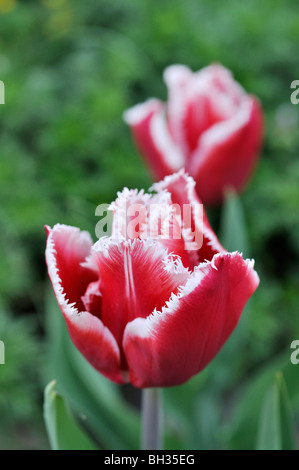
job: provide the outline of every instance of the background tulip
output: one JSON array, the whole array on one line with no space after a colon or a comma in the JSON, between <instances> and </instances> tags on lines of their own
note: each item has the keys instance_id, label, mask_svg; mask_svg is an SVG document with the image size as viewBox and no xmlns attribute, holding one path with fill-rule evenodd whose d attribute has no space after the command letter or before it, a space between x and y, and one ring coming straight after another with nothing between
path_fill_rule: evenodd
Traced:
<instances>
[{"instance_id":1,"label":"background tulip","mask_svg":"<svg viewBox=\"0 0 299 470\"><path fill-rule=\"evenodd\" d=\"M251 175L256 163L261 145L263 128L262 110L258 100L253 96L248 95L244 90L233 78L230 71L218 64L214 64L194 73L187 66L175 65L167 68L164 73L164 79L168 89L168 99L166 104L156 99L151 99L128 110L124 115L125 120L131 127L134 139L141 153L147 161L155 177L159 179L184 167L195 180L198 195L205 204L221 203L227 187L240 191Z\"/></svg>"},{"instance_id":2,"label":"background tulip","mask_svg":"<svg viewBox=\"0 0 299 470\"><path fill-rule=\"evenodd\" d=\"M111 206L114 213L114 223L111 237L103 237L93 245L89 234L76 228L57 224L48 231L46 254L49 275L58 301L74 344L91 364L100 372L117 383L130 382L139 388L177 385L186 381L205 367L219 351L236 326L246 302L258 286L259 280L253 268L253 261L243 259L240 253L228 253L220 244L212 230L205 215L202 221L195 217L195 208L200 202L196 194L194 180L181 171L154 185L156 195L145 194L141 191L125 189ZM160 217L158 239L147 238L144 222L135 237L124 236L124 225L127 221L124 209L136 203L142 203L148 214L152 205L167 204L169 208L164 214L173 228L178 220L183 224L177 209L190 205L192 218L188 227L183 227L181 238L161 239L162 231L167 221ZM186 234L201 232L202 246L196 250L188 249Z\"/></svg>"}]
</instances>

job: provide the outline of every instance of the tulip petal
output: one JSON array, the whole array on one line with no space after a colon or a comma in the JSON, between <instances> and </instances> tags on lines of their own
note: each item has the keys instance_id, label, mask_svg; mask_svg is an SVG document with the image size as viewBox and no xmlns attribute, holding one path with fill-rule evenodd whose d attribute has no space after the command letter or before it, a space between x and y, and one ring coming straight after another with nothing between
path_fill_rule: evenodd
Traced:
<instances>
[{"instance_id":1,"label":"tulip petal","mask_svg":"<svg viewBox=\"0 0 299 470\"><path fill-rule=\"evenodd\" d=\"M190 206L192 210L191 213L192 219L186 228L186 237L193 236L197 241L195 245L198 244L198 249L195 256L194 251L189 251L189 255L194 266L203 261L212 259L214 255L220 252L226 252L218 240L210 225L201 202L197 195L193 178L187 175L184 168L176 173L168 176L162 181L153 185L151 189L158 191L168 191L171 195L172 202L179 205L183 214L184 210L184 206ZM201 206L202 210L201 212L197 211L198 206Z\"/></svg>"},{"instance_id":2,"label":"tulip petal","mask_svg":"<svg viewBox=\"0 0 299 470\"><path fill-rule=\"evenodd\" d=\"M48 236L47 241L46 260L48 261L52 248L55 259L55 269L59 271L59 278L57 281L60 285L63 281L63 291L66 293L69 303L75 303L78 310L84 310L81 298L90 282L95 281L98 277L98 273L91 269L81 265L90 254L92 243L89 233L85 231L81 232L78 228L57 224L51 229L47 226Z\"/></svg>"},{"instance_id":3,"label":"tulip petal","mask_svg":"<svg viewBox=\"0 0 299 470\"><path fill-rule=\"evenodd\" d=\"M168 90L167 115L167 121L170 132L174 141L180 148L184 156L187 156L189 152L189 144L185 134L186 128L185 123L186 111L186 107L189 100L194 79L192 71L188 67L178 64L176 65L172 65L166 68L163 75L164 81Z\"/></svg>"},{"instance_id":4,"label":"tulip petal","mask_svg":"<svg viewBox=\"0 0 299 470\"><path fill-rule=\"evenodd\" d=\"M80 232L78 228L57 224L51 229L47 227L48 234L46 252L46 259L49 275L57 301L65 319L72 341L85 358L100 372L108 378L118 383L123 383L125 380L120 373L120 352L115 339L99 318L84 310L84 306L81 298L84 294L88 285L97 279L98 273L88 267L84 266L84 262L89 255L92 244L91 238L87 232Z\"/></svg>"},{"instance_id":5,"label":"tulip petal","mask_svg":"<svg viewBox=\"0 0 299 470\"><path fill-rule=\"evenodd\" d=\"M239 192L250 176L254 168L261 145L263 128L263 122L261 106L256 98L250 96L246 96L237 113L229 119L216 124L202 134L197 147L192 156L187 167L188 172L193 176L197 183L197 191L201 199L210 204L220 203L223 198L225 189L233 188Z\"/></svg>"},{"instance_id":6,"label":"tulip petal","mask_svg":"<svg viewBox=\"0 0 299 470\"><path fill-rule=\"evenodd\" d=\"M125 189L121 192L118 192L118 196L116 200L110 204L110 208L113 212L112 234L111 238L117 240L132 240L136 238L157 240L169 253L173 252L180 257L184 266L188 268L194 268L190 263L188 254L185 248L185 244L181 227L181 221L176 212L175 208L172 204L170 192L163 190L155 194L147 194L142 191Z\"/></svg>"},{"instance_id":7,"label":"tulip petal","mask_svg":"<svg viewBox=\"0 0 299 470\"><path fill-rule=\"evenodd\" d=\"M167 68L164 73L164 80L168 88L167 117L169 128L174 140L180 147L183 153L187 158L187 162L195 149L197 148L200 137L205 131L218 122L228 119L236 113L243 97L246 96L244 91L241 87L233 78L231 72L220 64L212 64L195 73L188 68L182 65L174 65Z\"/></svg>"},{"instance_id":8,"label":"tulip petal","mask_svg":"<svg viewBox=\"0 0 299 470\"><path fill-rule=\"evenodd\" d=\"M161 178L177 170L183 166L185 161L183 155L175 144L168 130L167 124L164 116L165 110L165 106L161 101L154 99L150 99L144 103L135 106L124 113L124 120L131 128L134 139L138 148L141 153L147 160L150 168L157 178Z\"/></svg>"},{"instance_id":9,"label":"tulip petal","mask_svg":"<svg viewBox=\"0 0 299 470\"><path fill-rule=\"evenodd\" d=\"M158 242L138 239L119 242L103 238L94 245L93 249L97 256L100 275L100 288L102 295L102 309L101 318L105 326L109 328L121 348L124 330L127 323L138 317L147 317L156 308L161 308L169 297L169 292L177 292L179 286L184 285L190 275L189 271L183 267L180 259L168 253Z\"/></svg>"},{"instance_id":10,"label":"tulip petal","mask_svg":"<svg viewBox=\"0 0 299 470\"><path fill-rule=\"evenodd\" d=\"M123 345L130 373L130 381L139 388L180 385L207 366L224 344L236 326L246 302L256 289L260 280L253 268L253 262L248 260L244 261L240 253L223 253L215 256L212 262L202 264L195 271L193 275L177 295L173 295L161 312L156 311L146 319L138 318L128 324L125 330Z\"/></svg>"},{"instance_id":11,"label":"tulip petal","mask_svg":"<svg viewBox=\"0 0 299 470\"><path fill-rule=\"evenodd\" d=\"M86 310L87 311L91 313L95 316L99 318L100 318L102 309L102 296L100 292L99 285L99 280L96 281L92 282L88 285L88 286L85 293L81 298L82 301Z\"/></svg>"}]
</instances>

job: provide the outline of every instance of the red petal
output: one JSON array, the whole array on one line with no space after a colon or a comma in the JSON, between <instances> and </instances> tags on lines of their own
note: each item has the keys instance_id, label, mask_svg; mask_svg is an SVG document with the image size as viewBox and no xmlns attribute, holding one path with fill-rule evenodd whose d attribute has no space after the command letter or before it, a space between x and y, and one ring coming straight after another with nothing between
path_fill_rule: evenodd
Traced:
<instances>
[{"instance_id":1,"label":"red petal","mask_svg":"<svg viewBox=\"0 0 299 470\"><path fill-rule=\"evenodd\" d=\"M203 244L196 253L196 257L194 251L189 251L189 255L193 261L193 267L200 262L207 260L211 260L215 254L226 251L219 242L209 223L203 207L200 215L202 217L196 217L196 205L202 205L202 204L196 193L194 180L186 174L184 170L180 170L180 171L167 177L162 181L153 185L153 189L158 192L162 190L167 190L171 195L172 202L179 205L183 214L184 206L191 206L192 209L191 214L192 215L191 224L188 228L197 236L198 242Z\"/></svg>"},{"instance_id":2,"label":"red petal","mask_svg":"<svg viewBox=\"0 0 299 470\"><path fill-rule=\"evenodd\" d=\"M103 325L101 320L88 312L68 312L64 305L60 307L63 311L69 332L75 346L92 366L107 378L117 383L122 384L127 382L126 372L122 373L120 370L120 352L116 341L109 329Z\"/></svg>"},{"instance_id":3,"label":"red petal","mask_svg":"<svg viewBox=\"0 0 299 470\"><path fill-rule=\"evenodd\" d=\"M158 100L152 99L142 104L137 105L125 112L124 119L131 128L134 139L140 152L146 159L156 178L160 179L184 166L184 158L174 143L168 130L164 115L164 104Z\"/></svg>"},{"instance_id":4,"label":"red petal","mask_svg":"<svg viewBox=\"0 0 299 470\"><path fill-rule=\"evenodd\" d=\"M186 107L184 119L182 123L183 129L186 136L186 140L188 143L188 158L192 153L197 147L200 136L204 132L213 125L221 120L214 111L211 105L211 103L208 97L204 95L200 96L200 95L196 97L196 101L194 100L186 104Z\"/></svg>"},{"instance_id":5,"label":"red petal","mask_svg":"<svg viewBox=\"0 0 299 470\"><path fill-rule=\"evenodd\" d=\"M192 153L197 147L199 139L202 133L218 122L225 120L236 114L242 98L246 96L244 91L233 78L231 72L227 69L219 64L213 64L194 73L187 67L180 65L175 65L167 68L164 73L164 78L168 88L167 116L170 130L176 143L181 147L183 154L187 157L187 161Z\"/></svg>"},{"instance_id":6,"label":"red petal","mask_svg":"<svg viewBox=\"0 0 299 470\"><path fill-rule=\"evenodd\" d=\"M181 265L180 261L172 257L157 243L136 239L132 241L115 242L110 239L102 239L93 246L96 251L100 273L100 288L102 295L102 311L101 318L105 326L107 326L117 341L120 347L122 346L123 332L127 323L138 317L147 317L156 308L161 308L169 297L171 292L177 292L178 286L184 284L190 273Z\"/></svg>"},{"instance_id":7,"label":"red petal","mask_svg":"<svg viewBox=\"0 0 299 470\"><path fill-rule=\"evenodd\" d=\"M115 240L126 240L138 238L144 240L148 239L157 240L167 249L169 253L173 253L181 257L182 262L185 267L193 269L193 265L190 262L188 254L186 250L181 228L181 221L177 214L175 209L172 204L171 196L168 191L160 191L155 195L146 194L142 191L124 189L121 193L120 191L116 200L110 204L110 208L113 212L112 234L111 238Z\"/></svg>"},{"instance_id":8,"label":"red petal","mask_svg":"<svg viewBox=\"0 0 299 470\"><path fill-rule=\"evenodd\" d=\"M99 280L90 283L87 288L85 294L81 298L82 301L86 310L87 311L91 313L95 316L99 318L100 318L102 309L102 296L100 292L99 285Z\"/></svg>"},{"instance_id":9,"label":"red petal","mask_svg":"<svg viewBox=\"0 0 299 470\"><path fill-rule=\"evenodd\" d=\"M263 131L263 123L262 110L258 101L253 97L246 97L238 112L232 118L212 126L209 130L204 133L199 141L197 150L193 153L187 169L196 181L197 185L196 189L200 197L205 204L215 204L221 202L223 198L225 190L231 187L239 191L250 177L256 163L261 144Z\"/></svg>"},{"instance_id":10,"label":"red petal","mask_svg":"<svg viewBox=\"0 0 299 470\"><path fill-rule=\"evenodd\" d=\"M189 153L189 146L188 137L186 134L186 128L185 124L187 107L190 100L191 90L194 80L192 71L187 67L183 65L173 65L166 68L164 72L164 80L168 89L167 114L167 121L172 138L179 147L184 155L187 157Z\"/></svg>"},{"instance_id":11,"label":"red petal","mask_svg":"<svg viewBox=\"0 0 299 470\"><path fill-rule=\"evenodd\" d=\"M53 229L48 232L46 256L49 252L48 249L50 245L56 251L52 253L55 257L55 268L60 279L63 283L63 291L66 293L68 301L76 304L76 308L80 310L84 310L81 297L85 292L87 285L98 278L98 274L91 269L86 268L81 265L90 254L92 243L89 233L84 231L82 233L78 228L57 224Z\"/></svg>"},{"instance_id":12,"label":"red petal","mask_svg":"<svg viewBox=\"0 0 299 470\"><path fill-rule=\"evenodd\" d=\"M80 232L79 229L58 224L52 229L48 229L48 233L46 253L46 260L48 267L48 271L58 303L63 314L71 337L74 344L88 361L100 372L107 377L119 383L124 382L120 372L120 353L116 342L110 331L104 326L100 319L85 311L81 298L85 292L88 285L98 277L98 273L83 264L89 255L92 243L90 236L87 232Z\"/></svg>"},{"instance_id":13,"label":"red petal","mask_svg":"<svg viewBox=\"0 0 299 470\"><path fill-rule=\"evenodd\" d=\"M124 349L130 372L130 379L134 386L141 388L148 387L172 386L181 384L206 367L218 352L231 334L238 322L242 311L248 299L258 286L259 280L257 275L253 268L253 263L249 261L244 261L239 253L216 255L212 263L208 263L198 268L192 277L178 295L173 297L165 308L146 319L139 318L128 324L124 334Z\"/></svg>"}]
</instances>

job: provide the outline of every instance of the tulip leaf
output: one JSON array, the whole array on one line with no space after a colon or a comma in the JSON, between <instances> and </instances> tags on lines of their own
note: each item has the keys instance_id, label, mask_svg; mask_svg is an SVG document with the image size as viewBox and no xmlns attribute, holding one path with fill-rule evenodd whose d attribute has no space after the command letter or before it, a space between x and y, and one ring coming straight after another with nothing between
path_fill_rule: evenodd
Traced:
<instances>
[{"instance_id":1,"label":"tulip leaf","mask_svg":"<svg viewBox=\"0 0 299 470\"><path fill-rule=\"evenodd\" d=\"M261 416L266 394L273 386L273 378L278 370L282 372L286 384L291 405L294 410L298 409L299 405L299 378L298 374L294 373L294 366L291 364L289 355L285 354L272 360L271 363L264 366L239 389L238 394L239 397L234 407L230 420L230 426L229 435L227 436L229 449L253 449L256 445L257 437L260 427L259 417ZM283 416L287 415L284 412Z\"/></svg>"},{"instance_id":2,"label":"tulip leaf","mask_svg":"<svg viewBox=\"0 0 299 470\"><path fill-rule=\"evenodd\" d=\"M51 291L47 304L47 329L49 336L49 375L56 378L58 391L66 398L77 413L86 417L85 425L93 431L96 435L103 448L120 450L138 448L139 440L140 421L138 413L130 404L125 401L121 393L121 387L114 384L99 374L84 358L74 346L70 338L62 315L58 307L54 296Z\"/></svg>"},{"instance_id":3,"label":"tulip leaf","mask_svg":"<svg viewBox=\"0 0 299 470\"><path fill-rule=\"evenodd\" d=\"M190 449L190 446L196 450L198 443L198 429L196 425L197 417L194 408L198 392L202 385L206 371L195 376L184 384L178 386L168 387L163 389L163 398L165 421L169 424L164 437L165 443L165 448L170 450L179 448L185 450Z\"/></svg>"},{"instance_id":4,"label":"tulip leaf","mask_svg":"<svg viewBox=\"0 0 299 470\"><path fill-rule=\"evenodd\" d=\"M294 450L294 444L291 413L289 401L285 384L281 373L277 373L274 382L268 390L262 408L258 433L257 444L257 450Z\"/></svg>"},{"instance_id":5,"label":"tulip leaf","mask_svg":"<svg viewBox=\"0 0 299 470\"><path fill-rule=\"evenodd\" d=\"M250 249L242 203L239 197L232 189L226 192L224 204L222 210L220 233L220 241L229 252L240 251L246 258L249 254Z\"/></svg>"},{"instance_id":6,"label":"tulip leaf","mask_svg":"<svg viewBox=\"0 0 299 470\"><path fill-rule=\"evenodd\" d=\"M44 400L44 418L49 439L52 450L94 450L97 448L81 429L75 420L70 411L64 398L58 394L55 389L56 385L55 381L51 381L45 389Z\"/></svg>"},{"instance_id":7,"label":"tulip leaf","mask_svg":"<svg viewBox=\"0 0 299 470\"><path fill-rule=\"evenodd\" d=\"M217 372L215 375L219 383L218 387L224 389L235 380L237 376L242 370L244 357L240 352L245 344L248 340L248 330L252 313L251 304L251 299L249 299L242 313L238 326L225 345L216 361L215 366ZM241 200L237 193L231 188L226 191L224 204L222 210L220 228L220 240L225 249L230 252L239 251L245 259L250 253L250 248L244 212Z\"/></svg>"}]
</instances>

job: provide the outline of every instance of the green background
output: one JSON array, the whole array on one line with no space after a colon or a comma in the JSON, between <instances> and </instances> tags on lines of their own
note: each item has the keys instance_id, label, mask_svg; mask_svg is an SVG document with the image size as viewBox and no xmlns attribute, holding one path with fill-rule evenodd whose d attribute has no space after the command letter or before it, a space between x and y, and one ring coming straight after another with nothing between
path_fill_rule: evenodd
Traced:
<instances>
[{"instance_id":1,"label":"green background","mask_svg":"<svg viewBox=\"0 0 299 470\"><path fill-rule=\"evenodd\" d=\"M74 0L0 0L0 78L5 84L6 103L0 107L0 336L6 347L6 364L0 367L0 448L48 448L48 443L42 417L42 391L47 382L60 376L54 357L57 345L46 314L59 315L51 297L44 259L45 241L44 224L65 223L89 230L93 237L97 219L94 212L97 205L115 199L116 192L126 186L146 189L153 183L144 164L133 145L129 131L121 118L125 109L152 96L166 100L167 93L162 77L163 69L172 63L183 63L196 70L217 60L232 70L235 77L247 91L259 97L265 112L266 125L264 145L258 168L239 201L232 202L225 208L209 209L209 216L215 230L223 229L223 235L232 250L239 248L229 232L230 220L244 220L248 242L244 247L245 255L256 258L256 267L261 279L260 287L252 299L239 329L210 368L187 385L165 391L167 440L171 448L253 448L256 444L257 428L263 401L267 395L268 383L278 370L283 373L290 398L294 425L298 435L299 391L299 365L290 365L290 343L299 337L299 221L298 212L299 190L299 107L290 103L290 83L298 78L299 21L297 1L249 1L141 0L84 1ZM139 393L127 387L119 387L118 392L138 418ZM103 447L121 446L113 437L103 443ZM110 425L108 413L107 424L96 432L104 435ZM98 415L99 421L112 402L105 405ZM250 386L259 390L252 393Z\"/></svg>"}]
</instances>

